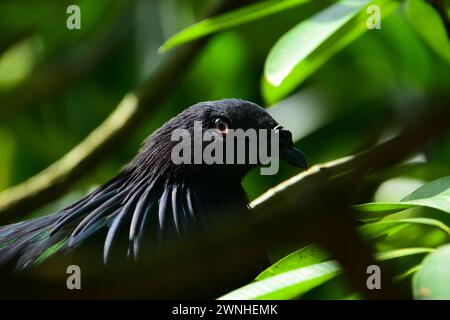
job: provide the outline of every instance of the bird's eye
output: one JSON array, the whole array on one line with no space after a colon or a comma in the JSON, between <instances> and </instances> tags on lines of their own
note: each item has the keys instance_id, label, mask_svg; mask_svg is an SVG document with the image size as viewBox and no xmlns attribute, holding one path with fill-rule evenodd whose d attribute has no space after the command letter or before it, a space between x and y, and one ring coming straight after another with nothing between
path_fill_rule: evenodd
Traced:
<instances>
[{"instance_id":1,"label":"bird's eye","mask_svg":"<svg viewBox=\"0 0 450 320\"><path fill-rule=\"evenodd\" d=\"M229 127L228 123L225 119L219 118L217 118L214 122L214 127L218 130L223 134L227 134L229 131Z\"/></svg>"}]
</instances>

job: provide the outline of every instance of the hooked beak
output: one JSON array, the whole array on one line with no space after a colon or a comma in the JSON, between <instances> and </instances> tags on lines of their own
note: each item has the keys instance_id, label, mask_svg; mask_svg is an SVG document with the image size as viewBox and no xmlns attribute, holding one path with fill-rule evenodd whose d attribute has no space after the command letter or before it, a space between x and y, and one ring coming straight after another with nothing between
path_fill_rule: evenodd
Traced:
<instances>
[{"instance_id":1,"label":"hooked beak","mask_svg":"<svg viewBox=\"0 0 450 320\"><path fill-rule=\"evenodd\" d=\"M294 166L302 168L307 170L307 164L306 159L302 151L295 147L292 140L292 136L291 132L285 129L280 125L274 128L278 131L280 140L280 148L279 153L280 159L284 160L290 164Z\"/></svg>"}]
</instances>

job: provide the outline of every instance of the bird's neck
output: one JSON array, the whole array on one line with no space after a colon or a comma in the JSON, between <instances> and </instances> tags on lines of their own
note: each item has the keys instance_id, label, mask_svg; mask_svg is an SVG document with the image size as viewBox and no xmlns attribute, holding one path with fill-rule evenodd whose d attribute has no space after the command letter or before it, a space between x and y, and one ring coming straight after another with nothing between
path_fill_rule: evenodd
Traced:
<instances>
[{"instance_id":1,"label":"bird's neck","mask_svg":"<svg viewBox=\"0 0 450 320\"><path fill-rule=\"evenodd\" d=\"M160 171L153 171L143 175L143 167L133 167L130 175L126 180L125 185L134 180L149 179L147 185L153 189L151 193L155 195L160 206L163 201L167 202L166 211L173 211L168 214L173 215L174 210L178 212L178 215L182 215L184 210L193 212L185 212L195 216L194 220L187 219L190 224L200 225L204 222L207 224L213 220L227 219L233 216L245 215L249 212L248 199L241 183L241 176L225 175L221 173L214 173L203 170L192 170L192 168L182 167L172 168L160 167ZM140 174L141 178L135 178L139 176Z\"/></svg>"}]
</instances>

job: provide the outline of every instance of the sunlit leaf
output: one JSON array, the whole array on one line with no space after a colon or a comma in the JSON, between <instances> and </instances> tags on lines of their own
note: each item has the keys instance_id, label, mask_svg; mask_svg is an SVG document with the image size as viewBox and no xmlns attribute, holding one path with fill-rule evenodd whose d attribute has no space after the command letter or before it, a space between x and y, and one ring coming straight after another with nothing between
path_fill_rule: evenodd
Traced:
<instances>
[{"instance_id":1,"label":"sunlit leaf","mask_svg":"<svg viewBox=\"0 0 450 320\"><path fill-rule=\"evenodd\" d=\"M310 244L290 254L276 262L257 276L255 280L260 280L288 271L308 266L312 264L319 263L329 258L328 253L322 249L318 244ZM402 228L413 221L387 221L387 223L378 223L367 224L358 228L357 229L365 239L374 239L386 234L391 233Z\"/></svg>"},{"instance_id":2,"label":"sunlit leaf","mask_svg":"<svg viewBox=\"0 0 450 320\"><path fill-rule=\"evenodd\" d=\"M260 2L217 16L206 19L184 29L170 38L161 46L160 51L163 52L174 47L217 32L221 31L252 21L280 12L311 1L312 0L272 0Z\"/></svg>"},{"instance_id":3,"label":"sunlit leaf","mask_svg":"<svg viewBox=\"0 0 450 320\"><path fill-rule=\"evenodd\" d=\"M281 260L261 274L256 281L229 293L219 298L220 299L240 300L259 299L291 299L299 297L314 288L325 283L338 275L342 271L336 261L328 261L314 264L309 264L312 260L321 260L326 255L315 245L310 245L292 254ZM418 254L433 252L433 248L404 248L376 254L377 261L383 261ZM299 267L308 263L309 265L305 267L301 267L291 270L279 273L284 267L288 268L294 266L295 262ZM305 261L300 260L302 254ZM277 268L273 267L278 264Z\"/></svg>"},{"instance_id":4,"label":"sunlit leaf","mask_svg":"<svg viewBox=\"0 0 450 320\"><path fill-rule=\"evenodd\" d=\"M413 291L415 299L443 299L447 300L450 299L450 245L446 245L437 249L425 258L419 271L415 275L413 279Z\"/></svg>"},{"instance_id":5,"label":"sunlit leaf","mask_svg":"<svg viewBox=\"0 0 450 320\"><path fill-rule=\"evenodd\" d=\"M398 3L394 1L382 0L375 1L363 0L343 0L334 4L312 17L300 23L281 37L269 53L265 66L263 84L263 93L266 101L270 104L282 99L340 50L347 45L352 42L367 30L367 20L369 16L366 11L368 5L377 4L382 10L381 18L385 18L398 7Z\"/></svg>"},{"instance_id":6,"label":"sunlit leaf","mask_svg":"<svg viewBox=\"0 0 450 320\"><path fill-rule=\"evenodd\" d=\"M410 218L400 219L395 220L400 223L411 223L427 225L435 227L440 229L450 237L450 229L447 225L440 221L435 219L429 218L423 218L418 217L414 218Z\"/></svg>"},{"instance_id":7,"label":"sunlit leaf","mask_svg":"<svg viewBox=\"0 0 450 320\"><path fill-rule=\"evenodd\" d=\"M387 212L391 213L418 206L428 207L450 213L450 177L444 177L426 184L421 187L400 201L398 202L377 202L358 205L353 207L359 210L370 212Z\"/></svg>"},{"instance_id":8,"label":"sunlit leaf","mask_svg":"<svg viewBox=\"0 0 450 320\"><path fill-rule=\"evenodd\" d=\"M241 288L231 292L218 299L231 300L271 299L291 299L300 296L315 287L329 280L337 275L341 271L339 266L334 260L320 263L282 273L262 280L254 282Z\"/></svg>"},{"instance_id":9,"label":"sunlit leaf","mask_svg":"<svg viewBox=\"0 0 450 320\"><path fill-rule=\"evenodd\" d=\"M6 90L11 89L26 79L30 74L35 66L36 62L41 54L42 44L38 38L34 37L31 37L16 44L10 48L0 56L0 90Z\"/></svg>"},{"instance_id":10,"label":"sunlit leaf","mask_svg":"<svg viewBox=\"0 0 450 320\"><path fill-rule=\"evenodd\" d=\"M439 15L433 7L428 3L422 0L408 0L405 7L406 13L410 22L416 31L433 50L445 60L450 63L450 42L446 32L445 27Z\"/></svg>"},{"instance_id":11,"label":"sunlit leaf","mask_svg":"<svg viewBox=\"0 0 450 320\"><path fill-rule=\"evenodd\" d=\"M399 258L406 256L414 255L419 254L430 253L434 251L434 249L432 248L401 248L403 249L398 249L384 252L376 253L375 256L378 260L383 261Z\"/></svg>"},{"instance_id":12,"label":"sunlit leaf","mask_svg":"<svg viewBox=\"0 0 450 320\"><path fill-rule=\"evenodd\" d=\"M446 191L450 190L450 176L446 176L448 177L443 177L436 180L430 182L420 187L410 194L404 197L402 201L418 200L420 199L431 198L435 196L439 195Z\"/></svg>"},{"instance_id":13,"label":"sunlit leaf","mask_svg":"<svg viewBox=\"0 0 450 320\"><path fill-rule=\"evenodd\" d=\"M366 239L376 239L380 237L386 236L402 229L408 225L405 223L401 223L397 221L387 221L384 223L376 222L372 223L368 223L364 225L357 228L358 232Z\"/></svg>"},{"instance_id":14,"label":"sunlit leaf","mask_svg":"<svg viewBox=\"0 0 450 320\"><path fill-rule=\"evenodd\" d=\"M343 300L363 300L363 298L361 294L359 293L353 293L349 295L344 298Z\"/></svg>"},{"instance_id":15,"label":"sunlit leaf","mask_svg":"<svg viewBox=\"0 0 450 320\"><path fill-rule=\"evenodd\" d=\"M307 266L313 264L321 262L329 258L326 252L317 245L315 244L311 244L300 249L290 254L277 262L265 270L259 275L256 278L256 280L261 280L272 276L278 274L288 271Z\"/></svg>"},{"instance_id":16,"label":"sunlit leaf","mask_svg":"<svg viewBox=\"0 0 450 320\"><path fill-rule=\"evenodd\" d=\"M450 229L447 225L440 221L435 219L427 218L414 217L414 218L389 219L380 220L371 224L365 225L367 226L374 225L383 228L384 225L387 228L392 228L395 224L402 225L409 224L409 223L426 225L431 226L438 228L444 232L450 237Z\"/></svg>"}]
</instances>

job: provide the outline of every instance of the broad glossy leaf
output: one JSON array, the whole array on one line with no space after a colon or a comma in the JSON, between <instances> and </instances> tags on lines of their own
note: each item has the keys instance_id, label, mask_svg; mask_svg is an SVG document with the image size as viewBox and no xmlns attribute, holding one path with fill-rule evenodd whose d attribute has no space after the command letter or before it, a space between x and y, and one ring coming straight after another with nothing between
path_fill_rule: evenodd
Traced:
<instances>
[{"instance_id":1,"label":"broad glossy leaf","mask_svg":"<svg viewBox=\"0 0 450 320\"><path fill-rule=\"evenodd\" d=\"M377 202L358 205L353 207L359 210L370 212L387 212L391 213L418 206L428 207L450 213L450 177L444 177L426 184L398 202Z\"/></svg>"},{"instance_id":2,"label":"broad glossy leaf","mask_svg":"<svg viewBox=\"0 0 450 320\"><path fill-rule=\"evenodd\" d=\"M450 189L450 176L446 176L448 177L443 177L432 181L420 187L410 194L404 197L401 201L418 200L420 199L431 198L440 194Z\"/></svg>"},{"instance_id":3,"label":"broad glossy leaf","mask_svg":"<svg viewBox=\"0 0 450 320\"><path fill-rule=\"evenodd\" d=\"M419 271L415 275L413 279L413 291L415 299L450 299L450 245L448 244L437 249L425 258Z\"/></svg>"},{"instance_id":4,"label":"broad glossy leaf","mask_svg":"<svg viewBox=\"0 0 450 320\"><path fill-rule=\"evenodd\" d=\"M332 272L329 270L317 269L316 266L327 266L331 261L321 262L329 257L317 244L311 244L291 254L280 260L264 271L256 278L255 282L234 291L220 298L223 299L288 299L297 297L318 286L323 284L337 275L341 271L332 267ZM450 234L449 228L444 224L438 220L426 218L408 218L404 219L387 219L367 224L357 228L358 232L367 239L374 239L394 232L412 223L422 224L435 226ZM378 261L383 261L416 254L422 254L432 252L433 248L405 248L375 254ZM426 192L416 190L413 197L419 197L433 194L432 190L433 188L435 194L439 189L436 184ZM305 273L311 273L311 278L305 277Z\"/></svg>"},{"instance_id":5,"label":"broad glossy leaf","mask_svg":"<svg viewBox=\"0 0 450 320\"><path fill-rule=\"evenodd\" d=\"M405 10L410 22L416 31L431 48L440 56L450 64L450 41L448 37L442 20L434 8L428 3L422 0L408 0L405 7Z\"/></svg>"},{"instance_id":6,"label":"broad glossy leaf","mask_svg":"<svg viewBox=\"0 0 450 320\"><path fill-rule=\"evenodd\" d=\"M221 31L255 20L280 12L311 1L312 0L272 0L260 2L214 17L206 19L184 29L170 38L161 46L160 51L163 52L174 47L217 32Z\"/></svg>"},{"instance_id":7,"label":"broad glossy leaf","mask_svg":"<svg viewBox=\"0 0 450 320\"><path fill-rule=\"evenodd\" d=\"M282 273L262 280L251 283L241 288L231 292L219 298L225 300L279 299L293 299L301 295L336 276L341 271L339 266L334 260L320 263Z\"/></svg>"},{"instance_id":8,"label":"broad glossy leaf","mask_svg":"<svg viewBox=\"0 0 450 320\"><path fill-rule=\"evenodd\" d=\"M312 264L319 263L329 258L327 253L316 244L311 244L302 248L292 253L283 258L265 270L260 274L256 278L256 280L261 280L281 273L300 268L307 266Z\"/></svg>"},{"instance_id":9,"label":"broad glossy leaf","mask_svg":"<svg viewBox=\"0 0 450 320\"><path fill-rule=\"evenodd\" d=\"M403 223L411 223L427 225L435 227L440 229L450 237L450 228L444 223L436 219L428 218L424 218L418 217L416 218L411 218L395 219L396 222ZM388 221L395 221L392 219Z\"/></svg>"},{"instance_id":10,"label":"broad glossy leaf","mask_svg":"<svg viewBox=\"0 0 450 320\"><path fill-rule=\"evenodd\" d=\"M276 262L257 276L255 280L261 280L281 273L300 268L305 267L312 264L319 263L329 258L328 253L322 249L318 244L310 244L290 254ZM388 221L385 223L377 222L359 227L358 230L366 239L374 239L380 236L393 232L402 228L413 221Z\"/></svg>"},{"instance_id":11,"label":"broad glossy leaf","mask_svg":"<svg viewBox=\"0 0 450 320\"><path fill-rule=\"evenodd\" d=\"M364 225L357 228L358 232L365 238L369 240L373 240L393 233L407 226L407 223L403 223L395 221L387 221L382 223L378 222L368 223Z\"/></svg>"},{"instance_id":12,"label":"broad glossy leaf","mask_svg":"<svg viewBox=\"0 0 450 320\"><path fill-rule=\"evenodd\" d=\"M314 16L300 23L281 37L271 50L265 64L263 84L263 93L266 101L270 104L282 99L340 50L347 45L352 42L367 30L367 20L369 16L366 11L368 6L374 4L380 6L382 12L381 17L385 18L399 5L396 1L384 0L371 1L367 0L342 0L330 6Z\"/></svg>"},{"instance_id":13,"label":"broad glossy leaf","mask_svg":"<svg viewBox=\"0 0 450 320\"><path fill-rule=\"evenodd\" d=\"M386 232L391 232L393 228L397 225L404 226L411 223L416 224L421 224L435 227L440 229L444 232L450 237L450 229L447 225L440 221L435 219L429 218L422 218L418 217L416 218L411 218L389 219L384 219L373 223L367 224L361 227L360 226L361 230L365 230L366 234L370 233L374 234L379 231L382 232L386 229Z\"/></svg>"},{"instance_id":14,"label":"broad glossy leaf","mask_svg":"<svg viewBox=\"0 0 450 320\"><path fill-rule=\"evenodd\" d=\"M262 278L243 287L227 294L218 299L240 300L261 299L292 299L300 296L312 289L329 281L340 273L341 269L336 261L328 261L314 264ZM428 248L405 248L376 254L377 260L382 261L393 259L416 254L421 254L430 252L434 249ZM303 252L306 260L313 255L319 259L323 258L317 252L318 248L314 245L305 247ZM307 262L298 261L300 265ZM275 272L281 270L279 267Z\"/></svg>"}]
</instances>

